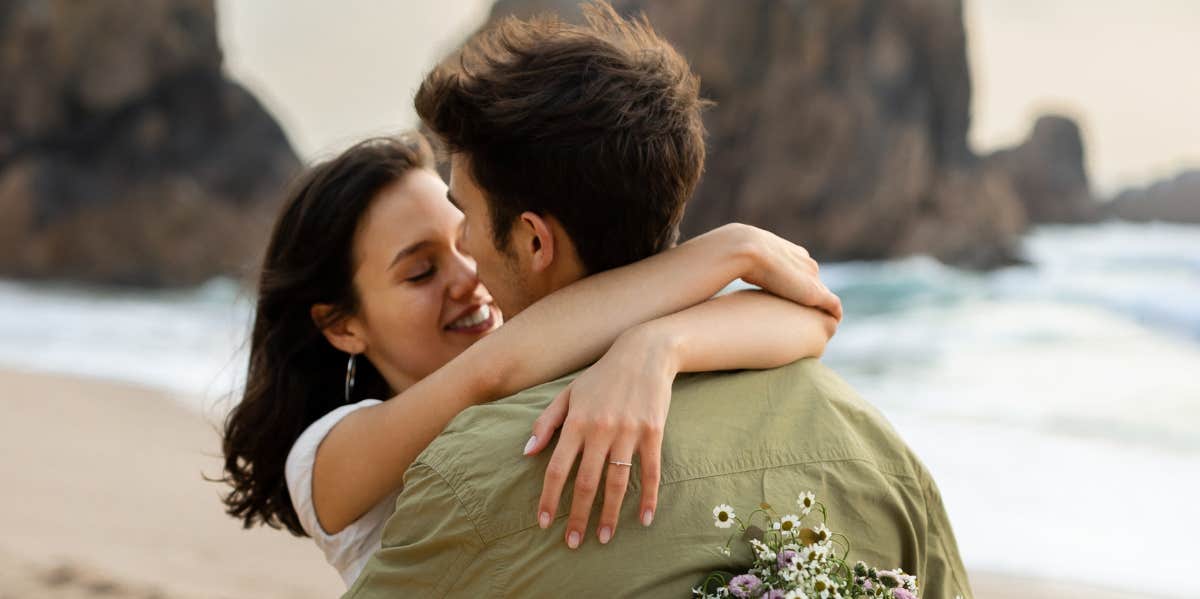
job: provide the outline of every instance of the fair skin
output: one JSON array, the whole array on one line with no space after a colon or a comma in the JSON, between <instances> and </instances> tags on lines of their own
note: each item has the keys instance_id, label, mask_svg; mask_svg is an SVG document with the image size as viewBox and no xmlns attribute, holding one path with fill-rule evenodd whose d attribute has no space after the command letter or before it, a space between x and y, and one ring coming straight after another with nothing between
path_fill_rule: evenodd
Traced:
<instances>
[{"instance_id":1,"label":"fair skin","mask_svg":"<svg viewBox=\"0 0 1200 599\"><path fill-rule=\"evenodd\" d=\"M352 413L335 426L318 449L313 480L314 507L323 530L337 533L399 487L406 468L457 413L469 406L501 397L586 366L621 338L620 352L624 357L654 353L668 358L658 376L695 367L700 361L668 340L679 341L673 326L712 327L689 319L686 309L702 302L735 277L771 283L764 288L796 302L826 307L840 316L840 302L816 280L815 265L801 248L749 227L726 227L644 261L568 284L584 274L568 239L550 219L523 220L538 238L514 237L539 248L534 254L515 254L540 273L529 289L550 294L534 304L510 285L494 301L477 276L470 249L486 220L468 219L446 199L447 189L434 172L418 169L379 192L355 237L355 286L361 300L358 312L323 329L328 341L343 351L366 355L398 394L384 403ZM781 363L821 352L837 321L831 315L763 294L755 294L758 310L768 306L790 326L788 356ZM576 389L565 411L565 427L576 430L577 410L591 420L613 390L648 399L637 416L651 422L662 409L661 381L629 376L619 389L601 383ZM719 308L729 324L757 309L739 299ZM523 314L502 327L497 304ZM511 257L483 254L489 268ZM314 319L321 321L329 306L313 306ZM640 292L652 285L673 293L647 294ZM522 267L511 265L510 276L519 276ZM684 321L657 320L674 314ZM711 312L690 317L711 319Z\"/></svg>"}]
</instances>

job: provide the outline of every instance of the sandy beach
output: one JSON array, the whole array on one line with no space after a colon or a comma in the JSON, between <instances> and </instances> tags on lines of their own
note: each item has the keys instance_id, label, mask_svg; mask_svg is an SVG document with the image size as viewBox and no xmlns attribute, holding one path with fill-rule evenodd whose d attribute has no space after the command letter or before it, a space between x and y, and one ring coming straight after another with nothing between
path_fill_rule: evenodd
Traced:
<instances>
[{"instance_id":1,"label":"sandy beach","mask_svg":"<svg viewBox=\"0 0 1200 599\"><path fill-rule=\"evenodd\" d=\"M4 439L0 462L0 477L6 489L0 504L0 598L138 597L309 598L337 596L344 587L312 543L281 531L260 528L248 531L223 513L218 497L222 487L201 477L220 473L218 437L212 423L158 391L102 381L0 371L0 438Z\"/></svg>"},{"instance_id":2,"label":"sandy beach","mask_svg":"<svg viewBox=\"0 0 1200 599\"><path fill-rule=\"evenodd\" d=\"M0 477L7 491L0 499L0 599L109 597L114 598L299 598L336 597L343 589L341 581L309 541L272 529L244 530L223 512L217 496L224 488L202 479L202 474L216 475L220 469L218 438L212 422L160 391L104 381L0 370L0 438L4 439L0 460ZM1112 599L1135 597L976 571L971 576L979 599L1090 597Z\"/></svg>"}]
</instances>

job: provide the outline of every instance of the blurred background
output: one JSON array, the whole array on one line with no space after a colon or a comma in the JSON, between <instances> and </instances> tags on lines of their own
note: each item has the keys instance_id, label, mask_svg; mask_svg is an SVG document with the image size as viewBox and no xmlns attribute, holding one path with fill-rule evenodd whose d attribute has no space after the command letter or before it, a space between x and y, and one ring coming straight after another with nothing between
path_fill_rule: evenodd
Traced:
<instances>
[{"instance_id":1,"label":"blurred background","mask_svg":"<svg viewBox=\"0 0 1200 599\"><path fill-rule=\"evenodd\" d=\"M1190 0L614 0L621 12L642 12L692 63L715 106L706 114L710 148L705 177L684 221L689 235L735 220L765 227L808 247L846 306L846 318L824 359L890 418L939 481L978 597L1193 597L1200 521L1192 505L1200 486L1200 79L1195 68L1200 5ZM199 477L220 472L215 426L237 395L244 365L254 270L284 187L305 163L336 153L360 137L415 127L411 99L423 73L491 17L554 10L577 19L575 0L442 0L435 2L170 0L134 1L0 0L0 480L0 597L324 597L340 592L340 582L310 543L273 530L241 531L216 500L222 488Z\"/></svg>"}]
</instances>

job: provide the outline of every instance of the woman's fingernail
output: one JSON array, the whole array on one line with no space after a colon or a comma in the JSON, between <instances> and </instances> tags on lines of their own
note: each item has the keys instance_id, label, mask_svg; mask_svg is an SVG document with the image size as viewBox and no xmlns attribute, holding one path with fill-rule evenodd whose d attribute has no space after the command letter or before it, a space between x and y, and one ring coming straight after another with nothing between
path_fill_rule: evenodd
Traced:
<instances>
[{"instance_id":1,"label":"woman's fingernail","mask_svg":"<svg viewBox=\"0 0 1200 599\"><path fill-rule=\"evenodd\" d=\"M601 528L598 534L600 544L607 544L612 536L612 532L611 528L606 526Z\"/></svg>"},{"instance_id":2,"label":"woman's fingernail","mask_svg":"<svg viewBox=\"0 0 1200 599\"><path fill-rule=\"evenodd\" d=\"M642 519L642 524L647 527L650 526L653 520L653 511L648 509L643 512Z\"/></svg>"},{"instance_id":3,"label":"woman's fingernail","mask_svg":"<svg viewBox=\"0 0 1200 599\"><path fill-rule=\"evenodd\" d=\"M536 443L537 439L536 435L530 437L525 446L523 451L524 455L529 455L532 449Z\"/></svg>"},{"instance_id":4,"label":"woman's fingernail","mask_svg":"<svg viewBox=\"0 0 1200 599\"><path fill-rule=\"evenodd\" d=\"M575 549L579 547L581 538L579 532L572 531L568 536L567 544L570 549Z\"/></svg>"},{"instance_id":5,"label":"woman's fingernail","mask_svg":"<svg viewBox=\"0 0 1200 599\"><path fill-rule=\"evenodd\" d=\"M539 516L539 524L540 528L545 529L550 526L551 518L550 514L547 512L541 512Z\"/></svg>"}]
</instances>

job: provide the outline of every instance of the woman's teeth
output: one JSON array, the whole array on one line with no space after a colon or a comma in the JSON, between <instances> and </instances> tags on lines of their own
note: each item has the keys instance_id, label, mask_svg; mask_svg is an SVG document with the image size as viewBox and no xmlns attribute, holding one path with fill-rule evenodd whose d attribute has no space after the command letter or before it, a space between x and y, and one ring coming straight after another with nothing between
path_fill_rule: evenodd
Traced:
<instances>
[{"instance_id":1,"label":"woman's teeth","mask_svg":"<svg viewBox=\"0 0 1200 599\"><path fill-rule=\"evenodd\" d=\"M447 328L454 329L463 329L476 326L490 319L490 306L485 304L480 306L477 310L451 323Z\"/></svg>"}]
</instances>

